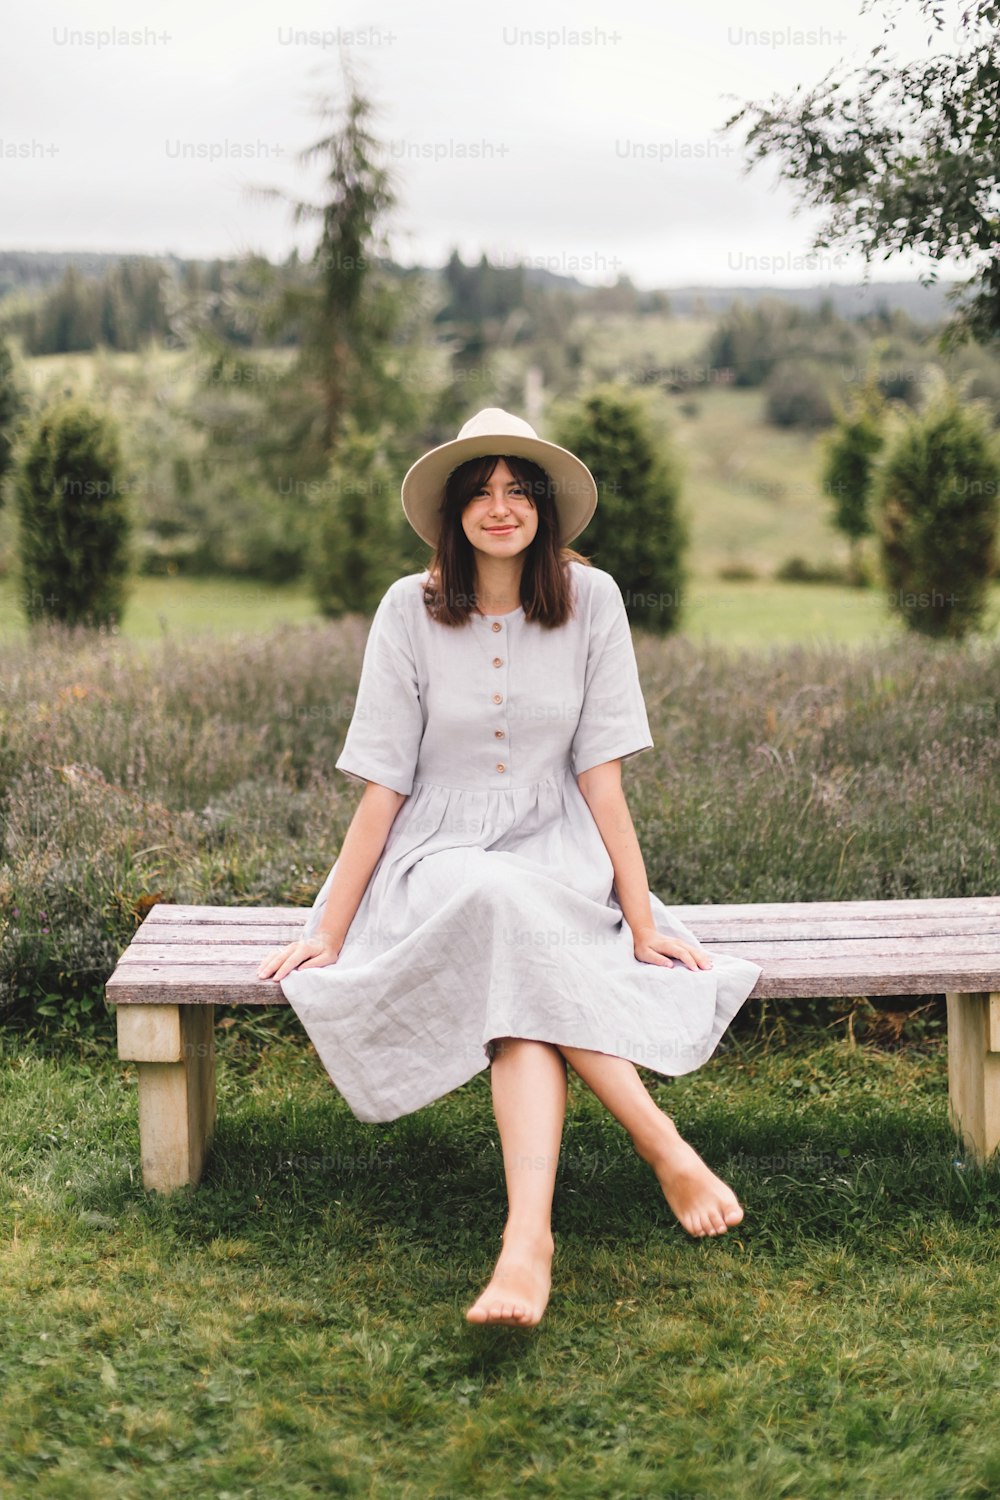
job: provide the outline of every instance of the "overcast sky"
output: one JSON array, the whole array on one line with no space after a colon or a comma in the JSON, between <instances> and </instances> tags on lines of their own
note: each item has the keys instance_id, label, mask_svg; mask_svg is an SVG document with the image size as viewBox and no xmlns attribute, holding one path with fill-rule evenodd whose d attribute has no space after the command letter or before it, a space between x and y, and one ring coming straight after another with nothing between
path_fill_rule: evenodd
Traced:
<instances>
[{"instance_id":1,"label":"overcast sky","mask_svg":"<svg viewBox=\"0 0 1000 1500\"><path fill-rule=\"evenodd\" d=\"M441 264L454 245L466 257L521 258L593 283L610 283L622 271L643 287L701 284L797 285L857 279L863 263L829 251L808 255L817 212L795 212L796 197L765 164L746 175L738 134L717 131L739 102L818 81L833 66L861 63L883 30L881 10L861 15L861 0L831 0L816 10L788 0L704 0L701 4L632 0L591 8L548 0L492 6L441 0L334 5L317 0L159 1L136 8L118 0L42 0L7 11L0 69L1 248L163 253L231 257L253 249L279 259L296 245L309 252L315 232L292 223L288 207L252 197L253 184L273 184L300 196L314 196L319 178L295 159L322 132L318 98L343 95L340 43L376 110L375 130L386 143L400 201L393 222L392 249L401 263ZM925 55L930 27L910 0L897 32L899 56ZM875 278L914 278L917 262L895 260L873 268Z\"/></svg>"}]
</instances>

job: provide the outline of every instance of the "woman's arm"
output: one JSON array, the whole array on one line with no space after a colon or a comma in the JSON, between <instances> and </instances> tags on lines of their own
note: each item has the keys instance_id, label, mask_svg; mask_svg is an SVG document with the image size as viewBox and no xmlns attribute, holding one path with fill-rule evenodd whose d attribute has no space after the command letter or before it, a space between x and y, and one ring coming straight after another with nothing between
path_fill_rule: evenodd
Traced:
<instances>
[{"instance_id":1,"label":"woman's arm","mask_svg":"<svg viewBox=\"0 0 1000 1500\"><path fill-rule=\"evenodd\" d=\"M368 782L344 838L333 875L323 917L316 933L327 937L338 949L342 946L376 864L382 853L392 824L399 809L407 799L405 795L374 782Z\"/></svg>"},{"instance_id":2,"label":"woman's arm","mask_svg":"<svg viewBox=\"0 0 1000 1500\"><path fill-rule=\"evenodd\" d=\"M313 937L300 940L268 955L258 970L258 977L279 980L294 969L328 965L336 960L376 864L383 851L393 820L407 796L374 782L368 782L344 838L336 863L322 919Z\"/></svg>"},{"instance_id":3,"label":"woman's arm","mask_svg":"<svg viewBox=\"0 0 1000 1500\"><path fill-rule=\"evenodd\" d=\"M621 782L621 759L614 759L586 770L577 777L578 786L594 818L613 865L617 898L633 938L635 954L641 961L666 965L667 958L679 957L690 968L711 968L713 963L706 953L682 940L659 933L652 918L647 877L644 862Z\"/></svg>"}]
</instances>

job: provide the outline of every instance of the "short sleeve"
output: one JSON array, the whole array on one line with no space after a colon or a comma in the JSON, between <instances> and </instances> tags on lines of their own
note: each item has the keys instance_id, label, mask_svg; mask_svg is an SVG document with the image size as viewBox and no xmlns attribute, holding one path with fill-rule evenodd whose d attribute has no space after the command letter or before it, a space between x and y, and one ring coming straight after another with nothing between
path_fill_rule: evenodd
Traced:
<instances>
[{"instance_id":1,"label":"short sleeve","mask_svg":"<svg viewBox=\"0 0 1000 1500\"><path fill-rule=\"evenodd\" d=\"M595 766L614 759L623 759L653 746L637 666L629 621L620 588L610 575L603 575L606 585L592 612L584 697L580 718L571 745L574 774L579 775Z\"/></svg>"},{"instance_id":2,"label":"short sleeve","mask_svg":"<svg viewBox=\"0 0 1000 1500\"><path fill-rule=\"evenodd\" d=\"M369 628L352 718L336 768L357 779L375 782L405 795L410 795L424 726L424 718L413 651L398 597L390 588L379 603Z\"/></svg>"}]
</instances>

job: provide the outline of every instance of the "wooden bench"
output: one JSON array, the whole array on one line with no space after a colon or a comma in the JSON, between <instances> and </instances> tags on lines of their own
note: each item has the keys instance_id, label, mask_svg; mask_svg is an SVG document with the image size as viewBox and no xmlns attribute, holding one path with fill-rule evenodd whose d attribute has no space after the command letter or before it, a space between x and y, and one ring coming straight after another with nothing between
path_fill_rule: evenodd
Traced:
<instances>
[{"instance_id":1,"label":"wooden bench","mask_svg":"<svg viewBox=\"0 0 1000 1500\"><path fill-rule=\"evenodd\" d=\"M985 1164L1000 1144L1000 896L671 907L709 949L749 957L764 967L752 996L777 999L943 993L947 996L949 1119L971 1160ZM214 1018L216 1005L287 1005L279 985L255 977L262 956L299 936L308 909L283 907L237 908L159 904L147 915L106 985L106 998L116 1009L119 1057L137 1064L143 1185L164 1192L199 1181L215 1124Z\"/></svg>"}]
</instances>

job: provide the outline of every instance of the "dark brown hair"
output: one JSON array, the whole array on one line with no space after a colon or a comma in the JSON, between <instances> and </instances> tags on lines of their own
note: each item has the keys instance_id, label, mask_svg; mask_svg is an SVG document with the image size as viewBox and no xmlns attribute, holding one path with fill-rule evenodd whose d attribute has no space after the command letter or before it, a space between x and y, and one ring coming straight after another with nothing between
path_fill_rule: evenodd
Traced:
<instances>
[{"instance_id":1,"label":"dark brown hair","mask_svg":"<svg viewBox=\"0 0 1000 1500\"><path fill-rule=\"evenodd\" d=\"M441 523L438 541L427 567L432 579L424 588L424 601L435 621L454 626L464 625L475 609L476 551L463 530L461 517L467 504L481 491L502 458L535 506L538 519L537 533L524 552L519 596L526 617L550 628L565 623L573 614L568 562L575 560L590 567L590 560L559 542L559 525L551 478L543 468L525 458L513 455L493 455L469 459L455 468L448 477L441 509Z\"/></svg>"}]
</instances>

